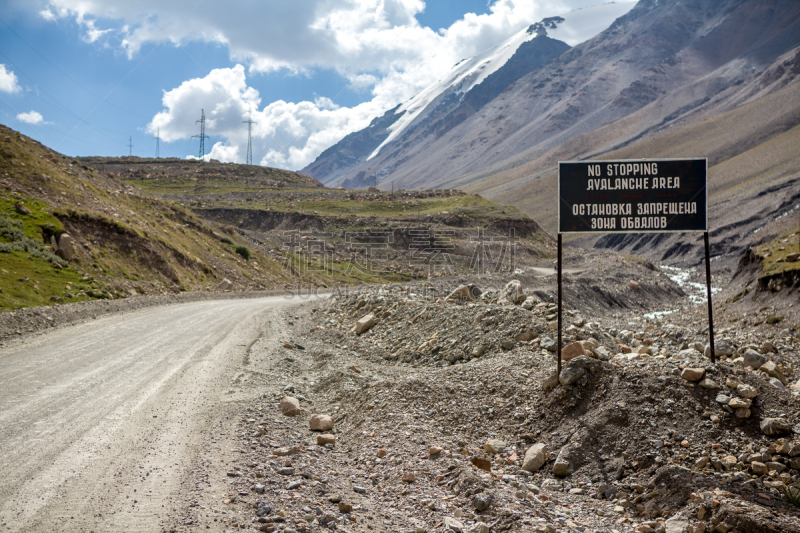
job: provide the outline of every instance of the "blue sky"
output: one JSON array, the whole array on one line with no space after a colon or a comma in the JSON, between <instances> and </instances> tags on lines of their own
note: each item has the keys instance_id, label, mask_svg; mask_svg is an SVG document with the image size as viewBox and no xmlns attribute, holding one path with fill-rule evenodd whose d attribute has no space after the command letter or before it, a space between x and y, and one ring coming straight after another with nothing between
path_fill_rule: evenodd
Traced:
<instances>
[{"instance_id":1,"label":"blue sky","mask_svg":"<svg viewBox=\"0 0 800 533\"><path fill-rule=\"evenodd\" d=\"M8 0L0 18L0 122L68 155L127 155L130 137L133 156L155 156L155 133L159 130L161 157L198 155L197 124L202 107L207 117L206 152L220 159L244 163L247 137L245 121L248 111L258 123L253 129L254 163L297 170L309 163L326 148L442 77L454 63L496 44L543 17L600 2L584 0L535 1L531 0L299 0L291 1L143 0L122 3L111 0Z\"/></svg>"}]
</instances>

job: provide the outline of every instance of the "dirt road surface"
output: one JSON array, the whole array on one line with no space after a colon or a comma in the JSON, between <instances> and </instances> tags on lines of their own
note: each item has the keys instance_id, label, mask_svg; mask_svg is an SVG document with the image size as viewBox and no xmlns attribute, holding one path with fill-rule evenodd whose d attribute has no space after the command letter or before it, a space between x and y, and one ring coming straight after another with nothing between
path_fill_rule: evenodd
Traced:
<instances>
[{"instance_id":1,"label":"dirt road surface","mask_svg":"<svg viewBox=\"0 0 800 533\"><path fill-rule=\"evenodd\" d=\"M186 503L185 482L211 455L234 445L223 427L236 412L229 387L239 368L246 363L248 347L261 336L281 335L275 317L300 301L276 298L210 301L160 307L104 318L45 334L0 352L0 531L157 531Z\"/></svg>"}]
</instances>

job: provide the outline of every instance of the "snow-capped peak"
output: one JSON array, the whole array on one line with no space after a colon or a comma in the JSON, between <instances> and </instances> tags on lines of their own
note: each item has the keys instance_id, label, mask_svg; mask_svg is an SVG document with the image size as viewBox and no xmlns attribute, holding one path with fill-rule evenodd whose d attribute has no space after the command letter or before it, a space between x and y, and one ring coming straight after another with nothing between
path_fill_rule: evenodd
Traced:
<instances>
[{"instance_id":1,"label":"snow-capped peak","mask_svg":"<svg viewBox=\"0 0 800 533\"><path fill-rule=\"evenodd\" d=\"M549 17L522 30L505 41L471 58L465 59L454 65L446 76L426 88L399 107L395 113L402 115L389 128L390 134L370 155L367 159L371 159L379 153L383 147L395 139L410 126L425 117L446 96L453 93L464 94L483 81L490 75L500 69L515 53L522 44L533 39L540 33L574 46L593 37L608 27L612 22L632 9L637 2L610 3L579 9L558 17Z\"/></svg>"}]
</instances>

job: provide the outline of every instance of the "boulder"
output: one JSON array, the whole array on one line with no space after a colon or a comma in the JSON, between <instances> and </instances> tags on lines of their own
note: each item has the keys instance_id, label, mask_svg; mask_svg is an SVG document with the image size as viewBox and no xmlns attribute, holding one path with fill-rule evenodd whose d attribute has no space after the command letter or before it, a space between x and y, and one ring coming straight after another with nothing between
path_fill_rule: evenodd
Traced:
<instances>
[{"instance_id":1,"label":"boulder","mask_svg":"<svg viewBox=\"0 0 800 533\"><path fill-rule=\"evenodd\" d=\"M563 368L559 377L559 383L564 386L570 386L577 382L579 379L585 375L586 371L584 368L577 366L579 367L567 367Z\"/></svg>"},{"instance_id":2,"label":"boulder","mask_svg":"<svg viewBox=\"0 0 800 533\"><path fill-rule=\"evenodd\" d=\"M336 436L332 434L319 434L316 439L318 445L325 445L330 444L335 445L336 441Z\"/></svg>"},{"instance_id":3,"label":"boulder","mask_svg":"<svg viewBox=\"0 0 800 533\"><path fill-rule=\"evenodd\" d=\"M530 447L526 452L523 462L522 469L529 472L534 472L539 470L546 462L548 455L548 450L546 444L538 443Z\"/></svg>"},{"instance_id":4,"label":"boulder","mask_svg":"<svg viewBox=\"0 0 800 533\"><path fill-rule=\"evenodd\" d=\"M768 360L764 356L760 354L756 351L752 349L747 349L743 355L744 363L744 367L751 367L755 370L757 370Z\"/></svg>"},{"instance_id":5,"label":"boulder","mask_svg":"<svg viewBox=\"0 0 800 533\"><path fill-rule=\"evenodd\" d=\"M767 374L767 375L780 381L784 386L788 385L788 382L783 373L777 366L774 361L766 361L758 370Z\"/></svg>"},{"instance_id":6,"label":"boulder","mask_svg":"<svg viewBox=\"0 0 800 533\"><path fill-rule=\"evenodd\" d=\"M705 368L692 368L688 367L683 369L681 373L681 377L686 380L692 382L696 382L701 380L705 372Z\"/></svg>"},{"instance_id":7,"label":"boulder","mask_svg":"<svg viewBox=\"0 0 800 533\"><path fill-rule=\"evenodd\" d=\"M772 386L782 391L786 391L786 387L785 386L779 379L772 377L770 377L769 382Z\"/></svg>"},{"instance_id":8,"label":"boulder","mask_svg":"<svg viewBox=\"0 0 800 533\"><path fill-rule=\"evenodd\" d=\"M509 303L516 304L520 304L525 301L526 297L522 289L522 283L518 280L510 280L501 291L498 300L498 304Z\"/></svg>"},{"instance_id":9,"label":"boulder","mask_svg":"<svg viewBox=\"0 0 800 533\"><path fill-rule=\"evenodd\" d=\"M611 356L610 352L603 346L598 347L593 349L595 356L601 361L608 361Z\"/></svg>"},{"instance_id":10,"label":"boulder","mask_svg":"<svg viewBox=\"0 0 800 533\"><path fill-rule=\"evenodd\" d=\"M501 348L506 351L512 350L516 345L516 342L512 339L503 339L501 342Z\"/></svg>"},{"instance_id":11,"label":"boulder","mask_svg":"<svg viewBox=\"0 0 800 533\"><path fill-rule=\"evenodd\" d=\"M557 348L557 342L551 338L547 337L542 337L539 344L541 348L552 352L556 352Z\"/></svg>"},{"instance_id":12,"label":"boulder","mask_svg":"<svg viewBox=\"0 0 800 533\"><path fill-rule=\"evenodd\" d=\"M536 338L537 334L531 331L527 331L527 330L514 335L514 339L521 342L527 342Z\"/></svg>"},{"instance_id":13,"label":"boulder","mask_svg":"<svg viewBox=\"0 0 800 533\"><path fill-rule=\"evenodd\" d=\"M216 290L220 291L224 291L228 290L232 287L232 283L229 279L224 279L217 285Z\"/></svg>"},{"instance_id":14,"label":"boulder","mask_svg":"<svg viewBox=\"0 0 800 533\"><path fill-rule=\"evenodd\" d=\"M787 420L782 418L766 418L761 421L760 426L761 431L766 435L771 436L786 433L790 433L792 429L791 426Z\"/></svg>"},{"instance_id":15,"label":"boulder","mask_svg":"<svg viewBox=\"0 0 800 533\"><path fill-rule=\"evenodd\" d=\"M473 302L481 296L481 290L476 286L472 284L465 284L459 286L446 297L445 301L453 303L456 302Z\"/></svg>"},{"instance_id":16,"label":"boulder","mask_svg":"<svg viewBox=\"0 0 800 533\"><path fill-rule=\"evenodd\" d=\"M728 342L724 341L715 341L715 357L729 357L735 353L735 349L733 345ZM710 343L705 346L704 355L710 359Z\"/></svg>"},{"instance_id":17,"label":"boulder","mask_svg":"<svg viewBox=\"0 0 800 533\"><path fill-rule=\"evenodd\" d=\"M283 415L288 416L296 416L302 414L303 410L300 406L299 399L292 397L284 397L280 403L280 408Z\"/></svg>"},{"instance_id":18,"label":"boulder","mask_svg":"<svg viewBox=\"0 0 800 533\"><path fill-rule=\"evenodd\" d=\"M566 363L562 368L561 374L558 381L564 386L569 386L574 384L585 375L595 372L602 367L602 364L595 359L585 356L580 356Z\"/></svg>"},{"instance_id":19,"label":"boulder","mask_svg":"<svg viewBox=\"0 0 800 533\"><path fill-rule=\"evenodd\" d=\"M463 533L465 526L461 522L454 518L450 517L444 517L444 525L445 531L449 529L457 533Z\"/></svg>"},{"instance_id":20,"label":"boulder","mask_svg":"<svg viewBox=\"0 0 800 533\"><path fill-rule=\"evenodd\" d=\"M745 384L738 384L735 390L741 397L748 399L753 399L758 395L758 391L753 386Z\"/></svg>"},{"instance_id":21,"label":"boulder","mask_svg":"<svg viewBox=\"0 0 800 533\"><path fill-rule=\"evenodd\" d=\"M689 520L685 517L680 514L676 514L665 521L664 526L664 533L683 533L688 530Z\"/></svg>"},{"instance_id":22,"label":"boulder","mask_svg":"<svg viewBox=\"0 0 800 533\"><path fill-rule=\"evenodd\" d=\"M491 494L483 492L474 496L472 503L476 510L480 512L484 511L490 507L493 499Z\"/></svg>"},{"instance_id":23,"label":"boulder","mask_svg":"<svg viewBox=\"0 0 800 533\"><path fill-rule=\"evenodd\" d=\"M753 400L748 399L738 398L732 398L728 403L729 406L734 409L744 408L745 409L749 409Z\"/></svg>"},{"instance_id":24,"label":"boulder","mask_svg":"<svg viewBox=\"0 0 800 533\"><path fill-rule=\"evenodd\" d=\"M355 326L355 332L358 336L370 330L376 323L374 315L370 313L358 320Z\"/></svg>"},{"instance_id":25,"label":"boulder","mask_svg":"<svg viewBox=\"0 0 800 533\"><path fill-rule=\"evenodd\" d=\"M472 525L468 531L470 533L490 533L491 531L490 526L483 522L478 522Z\"/></svg>"},{"instance_id":26,"label":"boulder","mask_svg":"<svg viewBox=\"0 0 800 533\"><path fill-rule=\"evenodd\" d=\"M491 454L495 454L502 453L508 445L504 441L497 439L489 439L483 446L484 450Z\"/></svg>"},{"instance_id":27,"label":"boulder","mask_svg":"<svg viewBox=\"0 0 800 533\"><path fill-rule=\"evenodd\" d=\"M14 204L15 210L20 214L25 215L29 215L32 213L31 212L23 203L18 201Z\"/></svg>"},{"instance_id":28,"label":"boulder","mask_svg":"<svg viewBox=\"0 0 800 533\"><path fill-rule=\"evenodd\" d=\"M579 342L574 342L562 348L561 355L562 361L568 361L576 358L580 356L588 356L585 347Z\"/></svg>"},{"instance_id":29,"label":"boulder","mask_svg":"<svg viewBox=\"0 0 800 533\"><path fill-rule=\"evenodd\" d=\"M334 422L332 417L327 415L323 415L315 414L310 418L309 422L311 430L316 431L327 431L332 430L334 426Z\"/></svg>"},{"instance_id":30,"label":"boulder","mask_svg":"<svg viewBox=\"0 0 800 533\"><path fill-rule=\"evenodd\" d=\"M631 280L629 283L630 288L635 290L640 288L640 284L637 281Z\"/></svg>"},{"instance_id":31,"label":"boulder","mask_svg":"<svg viewBox=\"0 0 800 533\"><path fill-rule=\"evenodd\" d=\"M75 253L74 248L74 242L71 236L66 233L64 233L59 236L58 241L58 247L56 251L56 255L67 261L71 261L74 257Z\"/></svg>"},{"instance_id":32,"label":"boulder","mask_svg":"<svg viewBox=\"0 0 800 533\"><path fill-rule=\"evenodd\" d=\"M575 471L575 467L570 456L571 454L569 448L565 446L559 453L554 463L552 471L555 476L564 477L569 475Z\"/></svg>"}]
</instances>

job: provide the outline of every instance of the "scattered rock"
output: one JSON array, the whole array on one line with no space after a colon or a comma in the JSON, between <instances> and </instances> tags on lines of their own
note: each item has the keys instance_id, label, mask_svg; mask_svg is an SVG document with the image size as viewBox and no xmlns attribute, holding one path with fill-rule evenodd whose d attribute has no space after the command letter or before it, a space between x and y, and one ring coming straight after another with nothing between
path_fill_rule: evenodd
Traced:
<instances>
[{"instance_id":1,"label":"scattered rock","mask_svg":"<svg viewBox=\"0 0 800 533\"><path fill-rule=\"evenodd\" d=\"M483 445L484 450L492 454L498 454L503 452L507 445L504 441L497 439L491 439Z\"/></svg>"},{"instance_id":2,"label":"scattered rock","mask_svg":"<svg viewBox=\"0 0 800 533\"><path fill-rule=\"evenodd\" d=\"M332 417L327 415L322 415L316 414L311 417L309 421L310 429L314 431L329 431L333 429L334 425L334 421Z\"/></svg>"},{"instance_id":3,"label":"scattered rock","mask_svg":"<svg viewBox=\"0 0 800 533\"><path fill-rule=\"evenodd\" d=\"M487 472L491 472L491 462L484 458L476 456L470 457L470 462L476 467Z\"/></svg>"},{"instance_id":4,"label":"scattered rock","mask_svg":"<svg viewBox=\"0 0 800 533\"><path fill-rule=\"evenodd\" d=\"M219 291L226 291L231 289L232 285L233 285L231 281L227 279L224 279L217 285L216 290Z\"/></svg>"},{"instance_id":5,"label":"scattered rock","mask_svg":"<svg viewBox=\"0 0 800 533\"><path fill-rule=\"evenodd\" d=\"M557 342L551 338L547 337L542 337L540 341L540 347L551 352L556 352L557 348Z\"/></svg>"},{"instance_id":6,"label":"scattered rock","mask_svg":"<svg viewBox=\"0 0 800 533\"><path fill-rule=\"evenodd\" d=\"M454 518L450 517L444 517L444 524L445 530L449 529L457 533L463 533L464 525L459 521Z\"/></svg>"},{"instance_id":7,"label":"scattered rock","mask_svg":"<svg viewBox=\"0 0 800 533\"><path fill-rule=\"evenodd\" d=\"M743 384L738 384L735 389L737 393L742 397L747 399L751 399L755 398L758 394L757 389L751 385Z\"/></svg>"},{"instance_id":8,"label":"scattered rock","mask_svg":"<svg viewBox=\"0 0 800 533\"><path fill-rule=\"evenodd\" d=\"M559 377L559 382L564 386L570 386L577 382L579 379L585 375L586 371L583 367L577 366L571 367L564 367Z\"/></svg>"},{"instance_id":9,"label":"scattered rock","mask_svg":"<svg viewBox=\"0 0 800 533\"><path fill-rule=\"evenodd\" d=\"M481 296L481 290L476 286L471 284L467 285L461 285L454 290L446 297L445 301L452 303L463 302L473 302Z\"/></svg>"},{"instance_id":10,"label":"scattered rock","mask_svg":"<svg viewBox=\"0 0 800 533\"><path fill-rule=\"evenodd\" d=\"M571 459L571 450L566 446L561 449L553 465L552 472L555 476L562 477L570 475L576 469Z\"/></svg>"},{"instance_id":11,"label":"scattered rock","mask_svg":"<svg viewBox=\"0 0 800 533\"><path fill-rule=\"evenodd\" d=\"M355 326L355 334L360 335L368 331L375 326L376 322L374 315L370 313L358 320Z\"/></svg>"},{"instance_id":12,"label":"scattered rock","mask_svg":"<svg viewBox=\"0 0 800 533\"><path fill-rule=\"evenodd\" d=\"M788 421L782 418L766 418L761 421L760 426L761 431L766 435L771 436L791 432L792 428Z\"/></svg>"},{"instance_id":13,"label":"scattered rock","mask_svg":"<svg viewBox=\"0 0 800 533\"><path fill-rule=\"evenodd\" d=\"M26 215L30 215L31 211L21 202L16 202L14 205L15 209L19 214Z\"/></svg>"},{"instance_id":14,"label":"scattered rock","mask_svg":"<svg viewBox=\"0 0 800 533\"><path fill-rule=\"evenodd\" d=\"M695 368L685 367L681 372L681 377L686 380L691 382L695 382L700 381L705 373L705 368Z\"/></svg>"},{"instance_id":15,"label":"scattered rock","mask_svg":"<svg viewBox=\"0 0 800 533\"><path fill-rule=\"evenodd\" d=\"M402 482L408 483L412 483L416 481L416 477L414 473L410 472L404 472L402 476Z\"/></svg>"},{"instance_id":16,"label":"scattered rock","mask_svg":"<svg viewBox=\"0 0 800 533\"><path fill-rule=\"evenodd\" d=\"M58 238L58 248L56 251L56 255L67 261L73 260L75 254L74 247L73 239L70 235L66 233L62 233Z\"/></svg>"},{"instance_id":17,"label":"scattered rock","mask_svg":"<svg viewBox=\"0 0 800 533\"><path fill-rule=\"evenodd\" d=\"M492 502L492 497L487 493L481 493L474 496L472 500L472 504L475 509L480 512L487 510L490 506Z\"/></svg>"},{"instance_id":18,"label":"scattered rock","mask_svg":"<svg viewBox=\"0 0 800 533\"><path fill-rule=\"evenodd\" d=\"M588 356L588 355L583 345L579 342L573 342L562 349L561 353L562 361L569 361L580 356Z\"/></svg>"},{"instance_id":19,"label":"scattered rock","mask_svg":"<svg viewBox=\"0 0 800 533\"><path fill-rule=\"evenodd\" d=\"M747 349L743 355L744 359L744 367L752 367L754 370L758 370L767 360L764 356L752 349Z\"/></svg>"},{"instance_id":20,"label":"scattered rock","mask_svg":"<svg viewBox=\"0 0 800 533\"><path fill-rule=\"evenodd\" d=\"M303 410L300 406L299 400L296 398L287 396L282 399L280 403L280 408L283 415L288 416L296 416L302 414Z\"/></svg>"},{"instance_id":21,"label":"scattered rock","mask_svg":"<svg viewBox=\"0 0 800 533\"><path fill-rule=\"evenodd\" d=\"M321 434L317 436L317 445L325 445L329 444L336 445L336 436L332 434Z\"/></svg>"},{"instance_id":22,"label":"scattered rock","mask_svg":"<svg viewBox=\"0 0 800 533\"><path fill-rule=\"evenodd\" d=\"M498 301L498 304L510 303L514 305L524 303L526 296L523 291L521 282L518 280L510 280L501 291Z\"/></svg>"},{"instance_id":23,"label":"scattered rock","mask_svg":"<svg viewBox=\"0 0 800 533\"><path fill-rule=\"evenodd\" d=\"M538 443L532 446L526 451L522 467L523 470L530 472L538 471L546 462L548 455L548 450L546 444Z\"/></svg>"}]
</instances>

